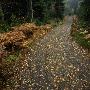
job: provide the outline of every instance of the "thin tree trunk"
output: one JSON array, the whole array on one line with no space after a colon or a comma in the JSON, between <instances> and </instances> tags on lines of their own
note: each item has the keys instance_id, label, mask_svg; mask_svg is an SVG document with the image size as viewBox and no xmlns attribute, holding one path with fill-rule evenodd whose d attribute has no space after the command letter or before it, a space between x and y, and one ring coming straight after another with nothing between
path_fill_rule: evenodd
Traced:
<instances>
[{"instance_id":1,"label":"thin tree trunk","mask_svg":"<svg viewBox=\"0 0 90 90\"><path fill-rule=\"evenodd\" d=\"M33 17L33 9L32 4L32 0L27 0L27 14L28 20L29 18L32 23Z\"/></svg>"},{"instance_id":2,"label":"thin tree trunk","mask_svg":"<svg viewBox=\"0 0 90 90\"><path fill-rule=\"evenodd\" d=\"M4 21L4 14L2 8L1 1L0 3L0 21Z\"/></svg>"},{"instance_id":3,"label":"thin tree trunk","mask_svg":"<svg viewBox=\"0 0 90 90\"><path fill-rule=\"evenodd\" d=\"M32 0L31 1L31 23L33 19L33 9L32 4Z\"/></svg>"}]
</instances>

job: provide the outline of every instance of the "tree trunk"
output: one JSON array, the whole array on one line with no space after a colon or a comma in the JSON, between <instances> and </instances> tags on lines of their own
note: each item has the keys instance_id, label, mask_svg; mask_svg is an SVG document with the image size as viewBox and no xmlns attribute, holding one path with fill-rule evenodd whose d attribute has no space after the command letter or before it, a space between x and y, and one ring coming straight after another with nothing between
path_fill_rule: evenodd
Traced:
<instances>
[{"instance_id":1,"label":"tree trunk","mask_svg":"<svg viewBox=\"0 0 90 90\"><path fill-rule=\"evenodd\" d=\"M0 21L4 21L4 14L2 8L1 1L0 3Z\"/></svg>"},{"instance_id":2,"label":"tree trunk","mask_svg":"<svg viewBox=\"0 0 90 90\"><path fill-rule=\"evenodd\" d=\"M27 0L27 18L30 19L31 23L33 19L33 9L32 4L32 0Z\"/></svg>"}]
</instances>

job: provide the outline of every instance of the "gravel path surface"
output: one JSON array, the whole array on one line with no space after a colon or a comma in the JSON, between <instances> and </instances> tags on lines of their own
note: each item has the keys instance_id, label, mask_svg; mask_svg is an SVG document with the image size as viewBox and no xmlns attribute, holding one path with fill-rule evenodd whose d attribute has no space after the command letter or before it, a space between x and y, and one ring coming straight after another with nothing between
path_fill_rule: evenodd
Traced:
<instances>
[{"instance_id":1,"label":"gravel path surface","mask_svg":"<svg viewBox=\"0 0 90 90\"><path fill-rule=\"evenodd\" d=\"M23 63L21 67L18 69L19 68L15 68L18 73L17 74L14 78L12 88L15 88L13 89L6 89L9 90L90 90L90 60L87 55L87 53L85 50L78 46L78 44L73 40L72 39L70 35L70 30L72 22L72 18L70 17L68 17L63 25L58 25L60 26L56 27L43 38L39 40L36 41L30 48L28 52L25 56L26 58ZM18 80L14 82L15 79L19 79Z\"/></svg>"}]
</instances>

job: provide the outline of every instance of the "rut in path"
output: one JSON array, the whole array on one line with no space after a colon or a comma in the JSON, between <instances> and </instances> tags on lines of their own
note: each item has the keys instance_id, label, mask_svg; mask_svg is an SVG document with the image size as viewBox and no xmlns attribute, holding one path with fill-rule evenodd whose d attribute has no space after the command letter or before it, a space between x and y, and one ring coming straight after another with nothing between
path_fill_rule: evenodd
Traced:
<instances>
[{"instance_id":1,"label":"rut in path","mask_svg":"<svg viewBox=\"0 0 90 90\"><path fill-rule=\"evenodd\" d=\"M55 28L43 38L41 39L36 41L30 48L28 52L25 56L26 59L25 59L22 67L18 69L18 67L15 67L16 71L19 72L14 78L13 81L14 83L11 88L15 88L12 90L90 90L90 65L89 67L90 62L88 56L87 57L87 52L76 44L74 40L73 41L70 35L70 30L72 22L72 18L70 17L68 17L63 25L59 25L59 26ZM16 81L14 80L19 79Z\"/></svg>"}]
</instances>

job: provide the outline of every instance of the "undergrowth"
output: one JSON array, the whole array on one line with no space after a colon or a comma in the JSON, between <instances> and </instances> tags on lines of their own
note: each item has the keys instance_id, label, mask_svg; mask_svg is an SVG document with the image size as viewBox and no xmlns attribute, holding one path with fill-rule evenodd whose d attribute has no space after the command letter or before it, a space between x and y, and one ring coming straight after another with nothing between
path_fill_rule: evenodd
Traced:
<instances>
[{"instance_id":1,"label":"undergrowth","mask_svg":"<svg viewBox=\"0 0 90 90\"><path fill-rule=\"evenodd\" d=\"M83 47L90 49L90 41L84 38L85 36L86 35L79 33L81 32L76 32L74 35L76 42L78 43Z\"/></svg>"},{"instance_id":2,"label":"undergrowth","mask_svg":"<svg viewBox=\"0 0 90 90\"><path fill-rule=\"evenodd\" d=\"M20 51L17 51L7 56L5 59L6 62L12 62L17 60L18 58L19 60Z\"/></svg>"},{"instance_id":3,"label":"undergrowth","mask_svg":"<svg viewBox=\"0 0 90 90\"><path fill-rule=\"evenodd\" d=\"M25 18L24 17L20 18L18 18L14 15L12 14L11 18L9 20L5 21L0 21L0 33L2 33L10 31L10 29L11 27L20 25L26 22Z\"/></svg>"}]
</instances>

